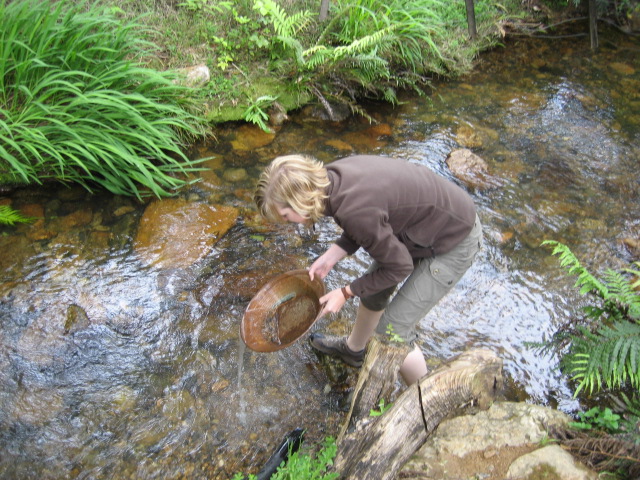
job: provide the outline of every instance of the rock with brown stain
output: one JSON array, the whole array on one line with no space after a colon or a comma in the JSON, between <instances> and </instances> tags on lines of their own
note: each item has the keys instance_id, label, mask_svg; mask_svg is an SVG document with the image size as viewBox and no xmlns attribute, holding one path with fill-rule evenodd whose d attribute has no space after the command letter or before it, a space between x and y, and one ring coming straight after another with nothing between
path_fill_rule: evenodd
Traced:
<instances>
[{"instance_id":1,"label":"rock with brown stain","mask_svg":"<svg viewBox=\"0 0 640 480\"><path fill-rule=\"evenodd\" d=\"M158 200L148 205L141 219L134 245L136 250L147 263L162 268L179 268L189 266L206 256L215 244L235 223L238 213L238 209L234 207L201 203L191 203L181 198Z\"/></svg>"},{"instance_id":2,"label":"rock with brown stain","mask_svg":"<svg viewBox=\"0 0 640 480\"><path fill-rule=\"evenodd\" d=\"M469 186L478 189L483 189L488 187L487 176L488 165L482 158L475 154L471 150L465 149L460 149L451 152L446 161L448 167L455 176Z\"/></svg>"}]
</instances>

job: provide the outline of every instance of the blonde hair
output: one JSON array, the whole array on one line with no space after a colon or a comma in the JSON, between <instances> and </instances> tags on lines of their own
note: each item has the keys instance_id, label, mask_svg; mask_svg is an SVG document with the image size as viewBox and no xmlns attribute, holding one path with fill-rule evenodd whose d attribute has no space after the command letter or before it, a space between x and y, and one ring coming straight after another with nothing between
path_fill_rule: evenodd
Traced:
<instances>
[{"instance_id":1,"label":"blonde hair","mask_svg":"<svg viewBox=\"0 0 640 480\"><path fill-rule=\"evenodd\" d=\"M254 196L254 200L261 216L269 221L281 223L282 219L278 213L277 208L290 208L305 219L315 222L323 215L325 209L326 189L330 184L327 173L323 163L311 157L297 154L277 157L265 169L260 176Z\"/></svg>"}]
</instances>

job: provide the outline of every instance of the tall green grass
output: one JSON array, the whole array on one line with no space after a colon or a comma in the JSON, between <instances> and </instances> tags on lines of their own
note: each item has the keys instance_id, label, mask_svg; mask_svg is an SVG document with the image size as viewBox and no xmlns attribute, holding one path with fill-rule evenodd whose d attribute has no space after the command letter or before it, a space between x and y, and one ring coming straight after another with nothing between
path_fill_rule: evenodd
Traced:
<instances>
[{"instance_id":1,"label":"tall green grass","mask_svg":"<svg viewBox=\"0 0 640 480\"><path fill-rule=\"evenodd\" d=\"M202 121L192 108L191 89L177 84L173 75L144 67L138 60L153 47L142 39L141 26L135 21L122 23L97 4L27 0L3 1L0 6L0 170L4 182L40 183L48 179L78 183L90 190L101 187L117 194L140 196L149 192L158 196L167 195L185 183L184 174L196 167L183 153L183 141L203 133Z\"/></svg>"},{"instance_id":2,"label":"tall green grass","mask_svg":"<svg viewBox=\"0 0 640 480\"><path fill-rule=\"evenodd\" d=\"M347 42L394 25L393 36L386 49L378 53L388 61L396 75L409 74L425 75L430 74L439 74L447 76L465 73L471 69L474 57L483 49L496 44L498 40L497 24L506 17L501 5L491 0L475 0L476 21L481 34L478 41L471 41L468 37L468 29L465 2L444 0L337 0L332 10L334 21L338 24L334 36L340 42Z\"/></svg>"}]
</instances>

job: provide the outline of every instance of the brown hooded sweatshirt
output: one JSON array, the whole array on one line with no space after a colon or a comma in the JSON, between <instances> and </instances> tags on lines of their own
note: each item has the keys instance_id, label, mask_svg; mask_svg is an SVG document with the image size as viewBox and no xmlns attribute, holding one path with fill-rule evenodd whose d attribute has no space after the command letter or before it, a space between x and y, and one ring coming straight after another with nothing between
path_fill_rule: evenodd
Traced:
<instances>
[{"instance_id":1,"label":"brown hooded sweatshirt","mask_svg":"<svg viewBox=\"0 0 640 480\"><path fill-rule=\"evenodd\" d=\"M360 155L338 160L327 165L328 176L331 184L327 189L328 197L324 214L333 218L344 231L336 243L349 254L353 254L361 247L379 263L380 269L355 280L349 287L359 297L371 295L400 282L412 272L414 259L437 256L448 252L467 236L474 225L476 210L472 199L463 189L436 174L426 167L395 158Z\"/></svg>"}]
</instances>

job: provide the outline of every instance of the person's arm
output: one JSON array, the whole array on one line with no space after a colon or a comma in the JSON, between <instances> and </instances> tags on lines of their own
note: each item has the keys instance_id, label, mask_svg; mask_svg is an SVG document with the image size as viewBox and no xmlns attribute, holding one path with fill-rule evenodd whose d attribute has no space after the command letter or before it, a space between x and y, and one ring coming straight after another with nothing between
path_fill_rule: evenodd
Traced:
<instances>
[{"instance_id":1,"label":"person's arm","mask_svg":"<svg viewBox=\"0 0 640 480\"><path fill-rule=\"evenodd\" d=\"M335 243L330 248L313 263L309 270L309 275L312 280L317 276L323 280L337 263L347 255L346 251ZM347 300L341 288L329 292L319 299L321 306L321 310L319 317L323 316L327 313L335 313L341 310ZM353 296L349 286L345 286L347 296Z\"/></svg>"},{"instance_id":2,"label":"person's arm","mask_svg":"<svg viewBox=\"0 0 640 480\"><path fill-rule=\"evenodd\" d=\"M337 263L347 255L347 252L342 248L335 244L333 244L328 250L315 261L314 261L309 270L309 274L312 281L317 275L320 279L324 279L335 265Z\"/></svg>"},{"instance_id":3,"label":"person's arm","mask_svg":"<svg viewBox=\"0 0 640 480\"><path fill-rule=\"evenodd\" d=\"M319 299L321 310L319 317L323 316L327 313L335 313L339 312L347 301L349 299L354 296L349 285L336 289L329 292Z\"/></svg>"}]
</instances>

